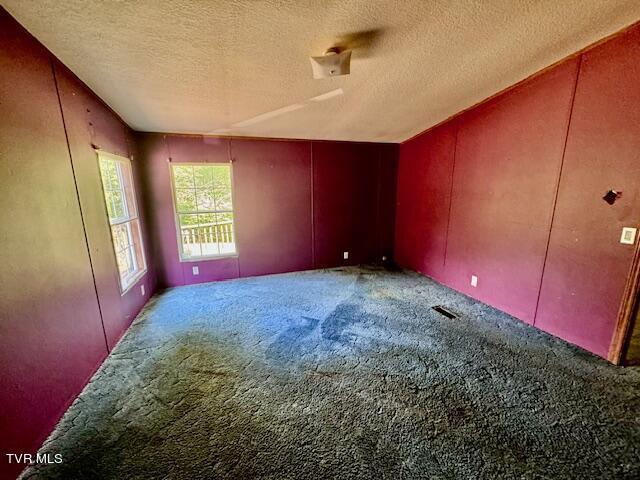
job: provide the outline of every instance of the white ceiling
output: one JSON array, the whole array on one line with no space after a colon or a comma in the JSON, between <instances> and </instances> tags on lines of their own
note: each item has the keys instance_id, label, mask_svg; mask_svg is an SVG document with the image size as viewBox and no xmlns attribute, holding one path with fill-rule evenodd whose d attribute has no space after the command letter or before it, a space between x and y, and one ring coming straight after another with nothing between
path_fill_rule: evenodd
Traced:
<instances>
[{"instance_id":1,"label":"white ceiling","mask_svg":"<svg viewBox=\"0 0 640 480\"><path fill-rule=\"evenodd\" d=\"M145 131L219 134L270 137L400 142L507 87L562 58L640 19L640 0L304 0L186 0L176 1L2 0L5 8L100 96L134 129ZM318 54L346 37L346 44L354 47L350 76L313 81L308 56Z\"/></svg>"}]
</instances>

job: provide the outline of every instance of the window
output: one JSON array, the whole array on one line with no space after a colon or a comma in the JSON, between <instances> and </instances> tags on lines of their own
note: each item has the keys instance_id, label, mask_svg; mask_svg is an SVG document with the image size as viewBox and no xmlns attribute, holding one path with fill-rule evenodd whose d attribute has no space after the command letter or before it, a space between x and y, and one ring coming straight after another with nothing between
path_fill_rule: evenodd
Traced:
<instances>
[{"instance_id":1,"label":"window","mask_svg":"<svg viewBox=\"0 0 640 480\"><path fill-rule=\"evenodd\" d=\"M176 218L181 261L232 255L236 253L232 196L231 166L227 164L175 164L171 166L173 182Z\"/></svg>"},{"instance_id":2,"label":"window","mask_svg":"<svg viewBox=\"0 0 640 480\"><path fill-rule=\"evenodd\" d=\"M105 200L111 232L112 240L120 278L120 285L122 294L137 281L146 272L146 266L141 235L131 169L130 159L102 152L98 152L100 170Z\"/></svg>"}]
</instances>

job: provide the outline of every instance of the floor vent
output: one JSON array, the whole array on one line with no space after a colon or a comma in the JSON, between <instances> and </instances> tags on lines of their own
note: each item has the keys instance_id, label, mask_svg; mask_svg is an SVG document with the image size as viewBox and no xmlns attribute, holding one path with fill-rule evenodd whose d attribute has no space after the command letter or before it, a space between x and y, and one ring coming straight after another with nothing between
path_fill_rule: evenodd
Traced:
<instances>
[{"instance_id":1,"label":"floor vent","mask_svg":"<svg viewBox=\"0 0 640 480\"><path fill-rule=\"evenodd\" d=\"M439 306L433 306L432 309L444 316L450 319L454 319L459 317L459 316L450 310L442 306L438 305Z\"/></svg>"}]
</instances>

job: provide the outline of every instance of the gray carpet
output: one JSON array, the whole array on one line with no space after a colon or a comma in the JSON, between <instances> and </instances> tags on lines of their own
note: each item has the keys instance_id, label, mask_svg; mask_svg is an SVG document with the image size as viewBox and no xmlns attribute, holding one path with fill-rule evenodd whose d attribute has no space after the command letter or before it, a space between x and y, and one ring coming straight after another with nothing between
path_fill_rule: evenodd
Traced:
<instances>
[{"instance_id":1,"label":"gray carpet","mask_svg":"<svg viewBox=\"0 0 640 480\"><path fill-rule=\"evenodd\" d=\"M25 478L88 479L263 479L542 478L640 478L640 370L621 369L419 275L372 268L347 268L245 279L171 289L153 299L72 407L41 451L64 454L63 464L28 469ZM442 303L461 315L458 319L447 319L429 308Z\"/></svg>"}]
</instances>

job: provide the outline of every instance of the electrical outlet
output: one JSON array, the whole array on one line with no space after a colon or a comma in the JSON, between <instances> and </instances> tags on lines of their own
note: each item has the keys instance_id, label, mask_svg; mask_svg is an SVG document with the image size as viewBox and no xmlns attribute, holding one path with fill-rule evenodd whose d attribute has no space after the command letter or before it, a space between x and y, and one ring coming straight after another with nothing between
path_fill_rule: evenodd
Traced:
<instances>
[{"instance_id":1,"label":"electrical outlet","mask_svg":"<svg viewBox=\"0 0 640 480\"><path fill-rule=\"evenodd\" d=\"M197 266L193 266L192 268L192 272L194 276L200 275L199 274L199 267Z\"/></svg>"},{"instance_id":2,"label":"electrical outlet","mask_svg":"<svg viewBox=\"0 0 640 480\"><path fill-rule=\"evenodd\" d=\"M628 227L624 227L622 230L622 234L620 239L620 243L625 244L634 245L635 243L636 236L637 232L637 228Z\"/></svg>"},{"instance_id":3,"label":"electrical outlet","mask_svg":"<svg viewBox=\"0 0 640 480\"><path fill-rule=\"evenodd\" d=\"M144 296L145 294L145 286L143 283L140 287L141 291L141 295Z\"/></svg>"},{"instance_id":4,"label":"electrical outlet","mask_svg":"<svg viewBox=\"0 0 640 480\"><path fill-rule=\"evenodd\" d=\"M473 275L472 274L470 283L472 287L477 287L478 279L479 278L475 275Z\"/></svg>"},{"instance_id":5,"label":"electrical outlet","mask_svg":"<svg viewBox=\"0 0 640 480\"><path fill-rule=\"evenodd\" d=\"M347 251L343 252L343 257L344 259L348 259L349 257L349 253L350 252Z\"/></svg>"}]
</instances>

